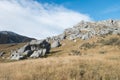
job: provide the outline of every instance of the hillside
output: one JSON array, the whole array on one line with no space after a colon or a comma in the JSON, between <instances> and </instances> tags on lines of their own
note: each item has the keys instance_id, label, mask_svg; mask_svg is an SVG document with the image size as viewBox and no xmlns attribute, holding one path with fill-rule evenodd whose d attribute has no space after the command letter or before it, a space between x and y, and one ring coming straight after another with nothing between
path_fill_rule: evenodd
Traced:
<instances>
[{"instance_id":1,"label":"hillside","mask_svg":"<svg viewBox=\"0 0 120 80\"><path fill-rule=\"evenodd\" d=\"M41 56L36 59L26 56L28 57L23 60L12 60L9 58L13 52L16 56L21 56L21 55L20 51L24 49L25 48L29 47L31 49L26 49L33 52L31 55L35 53L40 53L38 49L45 49L44 45L49 43L44 42L41 40L31 41L30 43L8 44L1 44L0 47L0 51L4 51L5 53L4 55L0 57L0 80L17 80L67 80L120 80L120 30L120 24L119 26L120 21L118 20L105 20L107 21L91 22L81 22L72 28L67 29L61 34L60 35L45 39L47 41L51 44L57 41L59 41L61 45L58 46L51 49L49 53L46 52L45 56ZM15 53L10 50L16 51ZM22 56L24 56L23 53Z\"/></svg>"},{"instance_id":2,"label":"hillside","mask_svg":"<svg viewBox=\"0 0 120 80\"><path fill-rule=\"evenodd\" d=\"M3 79L12 80L36 80L45 80L43 79L50 80L93 80L119 80L120 78L120 65L119 60L120 62L120 56L119 51L120 53L120 36L118 35L109 35L104 38L100 37L94 38L89 39L91 40L79 40L78 38L76 42L67 40L62 41L61 43L64 44L64 45L57 48L51 49L50 54L48 54L46 58L31 59L14 62L11 62L10 60L9 64L8 61L1 60L0 67L0 80L5 80ZM19 46L17 45L7 48L9 49L16 48L21 46L25 44L19 44ZM113 40L117 40L119 42L117 42ZM3 63L6 62L8 62L7 63ZM119 44L115 44L118 43L119 43Z\"/></svg>"},{"instance_id":3,"label":"hillside","mask_svg":"<svg viewBox=\"0 0 120 80\"><path fill-rule=\"evenodd\" d=\"M31 38L17 34L13 32L9 31L0 31L0 44L6 44L11 43L15 43L28 42L34 39L32 38Z\"/></svg>"}]
</instances>

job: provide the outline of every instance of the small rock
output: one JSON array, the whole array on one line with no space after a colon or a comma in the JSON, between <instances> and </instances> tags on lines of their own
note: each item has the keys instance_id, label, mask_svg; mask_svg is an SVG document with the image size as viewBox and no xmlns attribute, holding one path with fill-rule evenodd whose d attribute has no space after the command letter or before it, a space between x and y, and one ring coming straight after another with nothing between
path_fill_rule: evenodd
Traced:
<instances>
[{"instance_id":1,"label":"small rock","mask_svg":"<svg viewBox=\"0 0 120 80\"><path fill-rule=\"evenodd\" d=\"M4 55L6 53L4 52L0 52L0 57Z\"/></svg>"}]
</instances>

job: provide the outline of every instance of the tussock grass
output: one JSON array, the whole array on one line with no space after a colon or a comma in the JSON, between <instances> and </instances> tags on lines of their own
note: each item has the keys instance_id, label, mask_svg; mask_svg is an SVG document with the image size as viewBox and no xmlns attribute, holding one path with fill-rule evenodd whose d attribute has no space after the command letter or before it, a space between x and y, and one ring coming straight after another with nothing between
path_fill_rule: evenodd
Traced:
<instances>
[{"instance_id":1,"label":"tussock grass","mask_svg":"<svg viewBox=\"0 0 120 80\"><path fill-rule=\"evenodd\" d=\"M96 44L94 43L90 44L88 41L87 43L83 43L80 47L81 48L90 49L91 48L95 48L96 46Z\"/></svg>"},{"instance_id":2,"label":"tussock grass","mask_svg":"<svg viewBox=\"0 0 120 80\"><path fill-rule=\"evenodd\" d=\"M0 63L0 80L120 80L120 63L118 61L106 60L101 60L103 59L92 57L94 58L84 58L77 56L71 56L69 57L57 57L40 59L32 60L21 61L17 62L9 63Z\"/></svg>"},{"instance_id":3,"label":"tussock grass","mask_svg":"<svg viewBox=\"0 0 120 80\"><path fill-rule=\"evenodd\" d=\"M98 42L101 43L104 45L109 45L116 46L120 46L120 38L114 37L111 38L107 40L103 39L102 39Z\"/></svg>"},{"instance_id":4,"label":"tussock grass","mask_svg":"<svg viewBox=\"0 0 120 80\"><path fill-rule=\"evenodd\" d=\"M102 39L101 38L102 37L98 38L94 37L96 38L91 38L90 40L84 41L78 39L76 42L66 40L62 41L62 44L65 44L61 46L62 47L52 49L49 55L47 55L47 58L33 59L26 60L20 61L3 63L1 60L0 65L0 80L120 80L120 50L119 46L111 45L107 45L101 46L101 43L96 42ZM111 44L119 43L120 36L106 36L106 38L103 38L105 41L108 40L115 42ZM1 44L1 49L4 50L6 49L8 51L12 49L18 48L21 46L19 45L13 46L6 48L7 47L3 48ZM73 52L71 53L78 54L80 50L80 56L74 55L67 55L72 52L71 51ZM81 50L80 45L84 44L86 45L82 47L84 47L87 49L82 49ZM117 41L111 40L109 39L116 38L114 37L118 38Z\"/></svg>"}]
</instances>

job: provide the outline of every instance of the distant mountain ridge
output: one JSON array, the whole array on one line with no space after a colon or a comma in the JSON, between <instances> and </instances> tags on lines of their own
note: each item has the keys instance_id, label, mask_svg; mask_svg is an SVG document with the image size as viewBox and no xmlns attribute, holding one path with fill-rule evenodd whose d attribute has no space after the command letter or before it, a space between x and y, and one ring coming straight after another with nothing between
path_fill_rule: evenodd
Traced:
<instances>
[{"instance_id":1,"label":"distant mountain ridge","mask_svg":"<svg viewBox=\"0 0 120 80\"><path fill-rule=\"evenodd\" d=\"M35 38L31 38L24 36L18 34L10 31L0 31L0 44L4 44L13 43L17 43L28 42L34 39Z\"/></svg>"}]
</instances>

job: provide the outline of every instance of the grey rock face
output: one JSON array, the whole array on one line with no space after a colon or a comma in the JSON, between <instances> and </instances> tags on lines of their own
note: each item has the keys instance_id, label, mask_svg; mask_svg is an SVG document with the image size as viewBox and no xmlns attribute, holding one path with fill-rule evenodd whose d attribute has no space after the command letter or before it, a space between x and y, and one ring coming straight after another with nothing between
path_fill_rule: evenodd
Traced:
<instances>
[{"instance_id":1,"label":"grey rock face","mask_svg":"<svg viewBox=\"0 0 120 80\"><path fill-rule=\"evenodd\" d=\"M15 51L11 54L10 59L13 60L19 60L24 59L24 56L23 56L19 54Z\"/></svg>"},{"instance_id":2,"label":"grey rock face","mask_svg":"<svg viewBox=\"0 0 120 80\"><path fill-rule=\"evenodd\" d=\"M68 39L71 40L75 40L77 38L77 34L71 34Z\"/></svg>"},{"instance_id":3,"label":"grey rock face","mask_svg":"<svg viewBox=\"0 0 120 80\"><path fill-rule=\"evenodd\" d=\"M44 57L46 53L46 49L42 49L42 55L40 56Z\"/></svg>"},{"instance_id":4,"label":"grey rock face","mask_svg":"<svg viewBox=\"0 0 120 80\"><path fill-rule=\"evenodd\" d=\"M5 53L6 52L0 52L0 57L2 57Z\"/></svg>"},{"instance_id":5,"label":"grey rock face","mask_svg":"<svg viewBox=\"0 0 120 80\"><path fill-rule=\"evenodd\" d=\"M34 51L32 55L29 57L33 58L37 58L41 56L42 52L42 50L37 50L39 51Z\"/></svg>"},{"instance_id":6,"label":"grey rock face","mask_svg":"<svg viewBox=\"0 0 120 80\"><path fill-rule=\"evenodd\" d=\"M67 37L66 36L64 33L58 36L59 40L63 40Z\"/></svg>"},{"instance_id":7,"label":"grey rock face","mask_svg":"<svg viewBox=\"0 0 120 80\"><path fill-rule=\"evenodd\" d=\"M26 50L30 50L30 46L31 45L27 44L25 45L16 51L19 53L22 53L26 51Z\"/></svg>"},{"instance_id":8,"label":"grey rock face","mask_svg":"<svg viewBox=\"0 0 120 80\"><path fill-rule=\"evenodd\" d=\"M113 32L113 34L120 34L120 28L115 28Z\"/></svg>"},{"instance_id":9,"label":"grey rock face","mask_svg":"<svg viewBox=\"0 0 120 80\"><path fill-rule=\"evenodd\" d=\"M47 40L50 39L48 40L54 41L58 41L59 40L60 41L65 39L66 37L66 35L64 33L57 36L53 36L52 38L47 38Z\"/></svg>"},{"instance_id":10,"label":"grey rock face","mask_svg":"<svg viewBox=\"0 0 120 80\"><path fill-rule=\"evenodd\" d=\"M66 35L66 39L71 40L75 40L77 38L83 39L84 40L92 38L94 36L100 36L110 34L120 34L120 21L118 20L104 20L106 21L92 22L86 22L82 21L78 24L73 27L74 28L69 28L64 31L64 32Z\"/></svg>"},{"instance_id":11,"label":"grey rock face","mask_svg":"<svg viewBox=\"0 0 120 80\"><path fill-rule=\"evenodd\" d=\"M50 43L45 40L32 40L31 42L22 47L16 51L12 52L11 56L10 57L11 60L18 60L30 57L33 58L43 57L44 56L48 53L49 53L50 49L51 48Z\"/></svg>"},{"instance_id":12,"label":"grey rock face","mask_svg":"<svg viewBox=\"0 0 120 80\"><path fill-rule=\"evenodd\" d=\"M30 50L27 50L21 54L25 57L28 57L34 52Z\"/></svg>"},{"instance_id":13,"label":"grey rock face","mask_svg":"<svg viewBox=\"0 0 120 80\"><path fill-rule=\"evenodd\" d=\"M44 57L46 52L46 49L40 49L42 50L34 51L33 54L29 57L33 58Z\"/></svg>"},{"instance_id":14,"label":"grey rock face","mask_svg":"<svg viewBox=\"0 0 120 80\"><path fill-rule=\"evenodd\" d=\"M61 46L60 41L66 39L75 41L73 40L76 40L78 38L84 40L90 39L91 38L95 36L101 36L111 34L120 34L120 21L118 20L104 20L106 21L90 22L86 22L82 21L78 24L74 26L72 27L74 28L69 28L67 29L61 34L57 36L49 37L45 40L33 40L29 43L22 47L18 50L17 49L16 53L10 54L12 55L11 59L18 59L16 60L28 57L35 58L41 57L46 55L48 52L49 54L50 48L55 48L60 46L60 44ZM50 43L49 42L53 42L50 46Z\"/></svg>"},{"instance_id":15,"label":"grey rock face","mask_svg":"<svg viewBox=\"0 0 120 80\"><path fill-rule=\"evenodd\" d=\"M61 45L59 41L55 41L51 44L51 48L55 48L60 46Z\"/></svg>"}]
</instances>

